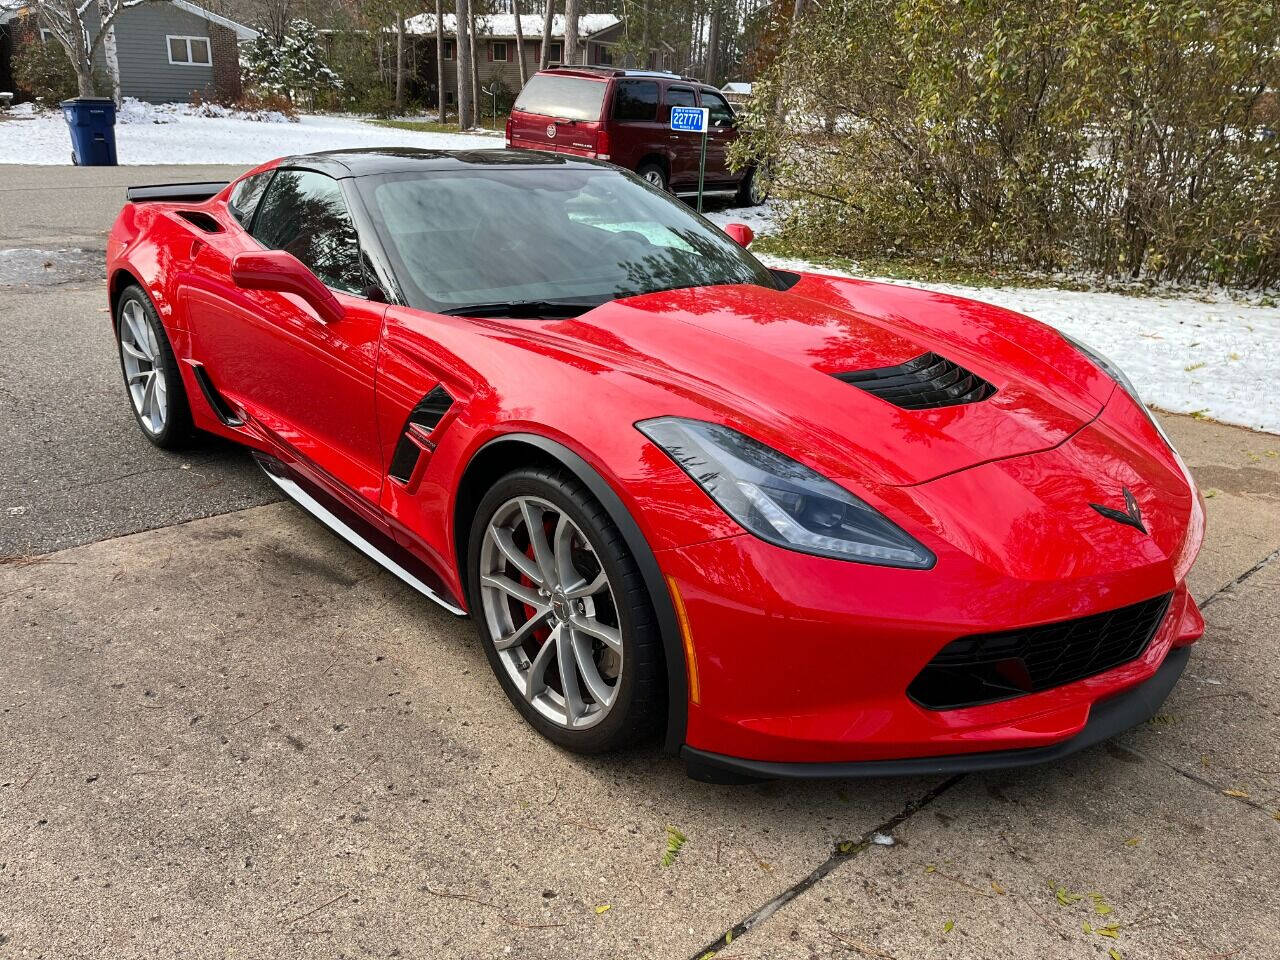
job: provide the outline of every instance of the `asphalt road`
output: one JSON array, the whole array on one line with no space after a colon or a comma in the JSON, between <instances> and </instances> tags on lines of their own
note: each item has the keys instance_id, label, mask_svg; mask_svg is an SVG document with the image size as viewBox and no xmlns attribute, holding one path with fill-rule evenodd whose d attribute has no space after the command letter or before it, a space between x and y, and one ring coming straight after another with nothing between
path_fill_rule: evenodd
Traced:
<instances>
[{"instance_id":1,"label":"asphalt road","mask_svg":"<svg viewBox=\"0 0 1280 960\"><path fill-rule=\"evenodd\" d=\"M504 701L468 623L429 605L286 503L280 503L235 449L205 446L179 458L156 452L137 434L119 384L98 278L0 292L0 744L0 957L551 957L897 958L1146 958L1271 960L1280 954L1280 629L1280 438L1175 416L1165 422L1208 496L1209 539L1190 580L1209 624L1188 671L1156 720L1054 767L960 778L715 787L687 781L678 763L652 749L606 758L574 758L537 737ZM122 185L140 172L46 169L14 172L26 200L0 207L0 248L100 245ZM661 866L671 826L688 838L672 864ZM56 204L68 184L77 191L81 220ZM189 180L209 171L169 171Z\"/></svg>"}]
</instances>

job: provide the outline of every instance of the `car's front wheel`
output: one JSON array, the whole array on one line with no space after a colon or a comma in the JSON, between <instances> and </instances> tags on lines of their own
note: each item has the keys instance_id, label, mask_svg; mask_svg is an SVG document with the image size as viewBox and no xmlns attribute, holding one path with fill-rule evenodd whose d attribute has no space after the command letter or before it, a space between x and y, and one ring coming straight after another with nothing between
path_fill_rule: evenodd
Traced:
<instances>
[{"instance_id":1,"label":"car's front wheel","mask_svg":"<svg viewBox=\"0 0 1280 960\"><path fill-rule=\"evenodd\" d=\"M123 290L117 304L116 331L122 372L136 419L145 436L156 446L169 449L180 447L189 441L193 432L190 410L178 367L162 323L146 293L135 284Z\"/></svg>"},{"instance_id":2,"label":"car's front wheel","mask_svg":"<svg viewBox=\"0 0 1280 960\"><path fill-rule=\"evenodd\" d=\"M552 741L577 752L596 753L628 745L655 733L662 707L660 639L652 607L640 573L617 528L581 483L566 474L545 468L523 468L505 476L489 491L478 508L470 534L468 563L472 611L488 659L509 698L527 721Z\"/></svg>"}]
</instances>

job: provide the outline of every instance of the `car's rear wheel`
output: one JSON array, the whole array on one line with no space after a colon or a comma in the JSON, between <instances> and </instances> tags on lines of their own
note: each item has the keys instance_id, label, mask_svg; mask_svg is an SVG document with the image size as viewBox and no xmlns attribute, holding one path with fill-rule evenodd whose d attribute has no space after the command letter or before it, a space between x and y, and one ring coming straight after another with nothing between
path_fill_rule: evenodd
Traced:
<instances>
[{"instance_id":1,"label":"car's rear wheel","mask_svg":"<svg viewBox=\"0 0 1280 960\"><path fill-rule=\"evenodd\" d=\"M144 435L158 447L172 449L186 444L192 436L192 422L186 394L168 338L151 301L141 288L131 285L123 291L117 303L116 330L122 373L135 417Z\"/></svg>"},{"instance_id":2,"label":"car's rear wheel","mask_svg":"<svg viewBox=\"0 0 1280 960\"><path fill-rule=\"evenodd\" d=\"M653 187L665 191L669 190L668 178L664 169L657 164L649 163L640 166L637 171L640 178Z\"/></svg>"},{"instance_id":3,"label":"car's rear wheel","mask_svg":"<svg viewBox=\"0 0 1280 960\"><path fill-rule=\"evenodd\" d=\"M762 205L768 198L768 193L765 178L761 176L758 168L752 168L747 175L739 185L738 198L739 203L743 205L755 206Z\"/></svg>"},{"instance_id":4,"label":"car's rear wheel","mask_svg":"<svg viewBox=\"0 0 1280 960\"><path fill-rule=\"evenodd\" d=\"M651 735L659 722L662 695L660 641L652 607L641 576L618 530L581 483L566 475L546 468L527 468L510 473L497 482L479 505L471 530L468 561L472 610L487 657L507 695L529 723L554 742L577 752L594 753L619 748Z\"/></svg>"}]
</instances>

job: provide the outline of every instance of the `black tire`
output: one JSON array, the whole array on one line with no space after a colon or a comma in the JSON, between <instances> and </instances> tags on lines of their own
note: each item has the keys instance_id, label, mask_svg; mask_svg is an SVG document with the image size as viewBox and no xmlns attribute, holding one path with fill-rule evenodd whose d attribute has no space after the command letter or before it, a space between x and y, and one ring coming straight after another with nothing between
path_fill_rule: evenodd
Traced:
<instances>
[{"instance_id":1,"label":"black tire","mask_svg":"<svg viewBox=\"0 0 1280 960\"><path fill-rule=\"evenodd\" d=\"M637 175L653 186L666 192L670 192L669 181L666 171L660 165L653 163L647 163L641 165L637 170Z\"/></svg>"},{"instance_id":2,"label":"black tire","mask_svg":"<svg viewBox=\"0 0 1280 960\"><path fill-rule=\"evenodd\" d=\"M514 470L496 482L479 504L470 530L467 566L471 610L484 651L505 693L522 716L547 739L575 753L594 754L620 749L648 740L658 732L665 713L666 686L662 657L662 643L653 607L640 572L621 535L602 506L590 494L584 485L567 473L546 467L531 467ZM623 668L617 680L617 696L601 721L585 729L570 729L543 716L521 693L502 661L489 630L481 593L481 553L490 521L511 499L524 496L543 499L565 514L586 535L612 587L623 647Z\"/></svg>"},{"instance_id":3,"label":"black tire","mask_svg":"<svg viewBox=\"0 0 1280 960\"><path fill-rule=\"evenodd\" d=\"M117 303L114 328L116 336L117 351L130 408L143 435L154 445L163 449L180 449L190 444L195 433L188 400L177 362L163 325L148 295L138 285L129 285L121 294ZM145 423L130 394L122 344L121 327L130 304L137 304L141 309L142 317L153 333L158 351L155 366L161 371L166 385L163 424L159 430L153 430Z\"/></svg>"},{"instance_id":4,"label":"black tire","mask_svg":"<svg viewBox=\"0 0 1280 960\"><path fill-rule=\"evenodd\" d=\"M740 206L757 206L763 204L767 199L768 193L761 182L758 192L756 188L758 169L753 167L747 174L741 182L738 190L737 201Z\"/></svg>"}]
</instances>

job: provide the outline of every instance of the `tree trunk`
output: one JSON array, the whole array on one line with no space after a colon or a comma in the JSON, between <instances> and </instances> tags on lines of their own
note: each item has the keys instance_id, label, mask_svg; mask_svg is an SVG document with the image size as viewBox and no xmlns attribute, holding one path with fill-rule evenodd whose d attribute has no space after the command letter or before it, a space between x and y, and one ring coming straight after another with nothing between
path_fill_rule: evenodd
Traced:
<instances>
[{"instance_id":1,"label":"tree trunk","mask_svg":"<svg viewBox=\"0 0 1280 960\"><path fill-rule=\"evenodd\" d=\"M705 61L705 81L712 86L718 86L720 33L721 29L721 5L719 0L713 0L713 5L709 15L710 20Z\"/></svg>"},{"instance_id":2,"label":"tree trunk","mask_svg":"<svg viewBox=\"0 0 1280 960\"><path fill-rule=\"evenodd\" d=\"M539 63L539 70L546 70L550 64L550 49L552 41L552 35L555 6L555 0L546 0L544 15L543 31Z\"/></svg>"},{"instance_id":3,"label":"tree trunk","mask_svg":"<svg viewBox=\"0 0 1280 960\"><path fill-rule=\"evenodd\" d=\"M459 123L461 129L466 130L475 126L474 103L472 95L471 43L469 26L470 8L470 0L456 0L455 58L457 69L457 92Z\"/></svg>"},{"instance_id":4,"label":"tree trunk","mask_svg":"<svg viewBox=\"0 0 1280 960\"><path fill-rule=\"evenodd\" d=\"M405 76L404 40L404 20L402 15L398 10L395 14L396 42L395 98L395 110L397 115L403 115Z\"/></svg>"},{"instance_id":5,"label":"tree trunk","mask_svg":"<svg viewBox=\"0 0 1280 960\"><path fill-rule=\"evenodd\" d=\"M512 8L514 16L514 20L516 43L516 52L521 89L527 82L527 75L525 59L525 51L521 18L521 12L519 0L512 0Z\"/></svg>"},{"instance_id":6,"label":"tree trunk","mask_svg":"<svg viewBox=\"0 0 1280 960\"><path fill-rule=\"evenodd\" d=\"M565 0L565 17L563 62L569 65L578 64L578 0Z\"/></svg>"},{"instance_id":7,"label":"tree trunk","mask_svg":"<svg viewBox=\"0 0 1280 960\"><path fill-rule=\"evenodd\" d=\"M109 25L102 38L104 58L108 75L111 85L111 94L116 106L120 106L122 98L121 93L119 67L114 22ZM96 0L100 23L105 21L109 12L109 5L107 0Z\"/></svg>"},{"instance_id":8,"label":"tree trunk","mask_svg":"<svg viewBox=\"0 0 1280 960\"><path fill-rule=\"evenodd\" d=\"M445 40L443 22L443 0L435 0L435 26L436 46L438 111L439 121L442 125L447 122L447 115L445 95L445 64L443 53Z\"/></svg>"},{"instance_id":9,"label":"tree trunk","mask_svg":"<svg viewBox=\"0 0 1280 960\"><path fill-rule=\"evenodd\" d=\"M483 126L481 119L483 115L483 105L480 94L479 73L479 65L477 57L477 47L474 5L469 3L468 8L469 32L470 36L471 76L472 101L475 106L476 126Z\"/></svg>"}]
</instances>

